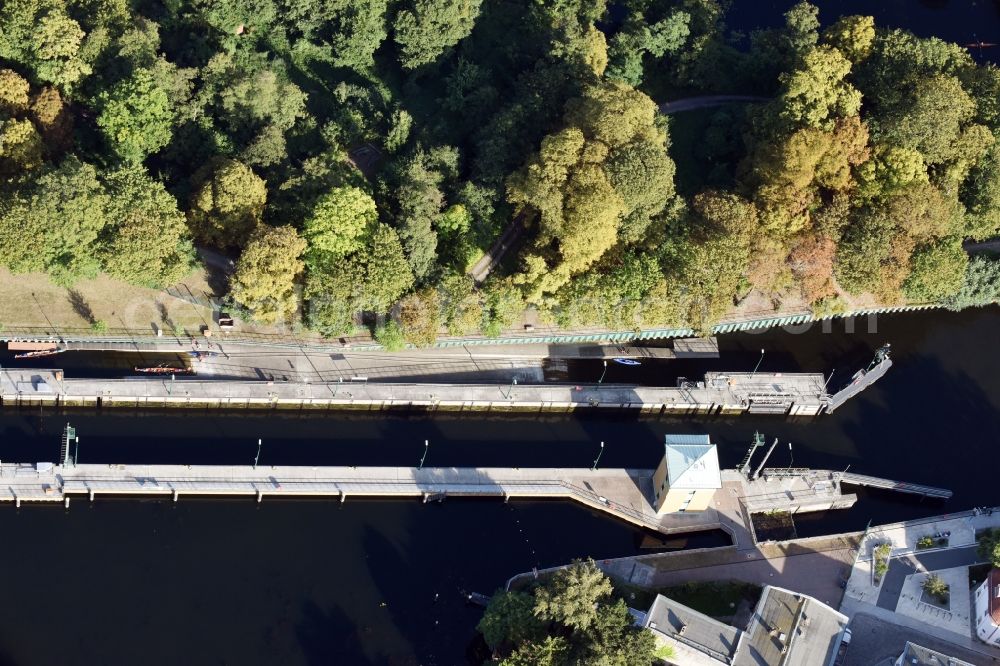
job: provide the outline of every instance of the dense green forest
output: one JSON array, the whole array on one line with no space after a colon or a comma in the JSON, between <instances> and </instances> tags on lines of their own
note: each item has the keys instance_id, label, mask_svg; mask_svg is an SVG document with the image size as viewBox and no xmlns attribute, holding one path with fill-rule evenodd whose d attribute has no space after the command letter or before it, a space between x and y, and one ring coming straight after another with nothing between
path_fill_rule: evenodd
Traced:
<instances>
[{"instance_id":1,"label":"dense green forest","mask_svg":"<svg viewBox=\"0 0 1000 666\"><path fill-rule=\"evenodd\" d=\"M775 306L796 302L825 313L842 310L859 294L879 303L944 302L959 307L995 300L1000 281L993 261L967 258L961 242L1000 234L1000 69L978 65L961 46L876 26L870 16L823 17L807 2L792 7L783 27L739 34L728 29L719 0L496 0L3 0L0 14L0 263L15 272L46 271L62 285L101 271L135 284L166 285L189 273L198 245L237 257L229 298L250 318L337 335L353 330L360 312L399 315L377 333L390 344L429 342L438 332L499 334L529 304L560 326L705 326L756 292ZM467 276L470 268L511 223L526 228L516 247L482 286ZM753 95L759 100L664 116L658 103L709 94Z\"/></svg>"}]
</instances>

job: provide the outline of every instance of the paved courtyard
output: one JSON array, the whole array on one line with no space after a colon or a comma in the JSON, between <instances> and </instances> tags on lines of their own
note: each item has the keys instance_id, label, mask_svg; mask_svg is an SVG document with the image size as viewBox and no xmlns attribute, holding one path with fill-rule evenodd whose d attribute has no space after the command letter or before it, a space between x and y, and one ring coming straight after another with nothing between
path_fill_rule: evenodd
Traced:
<instances>
[{"instance_id":1,"label":"paved courtyard","mask_svg":"<svg viewBox=\"0 0 1000 666\"><path fill-rule=\"evenodd\" d=\"M937 570L931 572L906 575L895 611L923 622L934 624L964 635L972 636L970 612L971 602L968 567L962 566ZM949 602L941 606L925 602L922 586L932 573L941 577L949 587Z\"/></svg>"}]
</instances>

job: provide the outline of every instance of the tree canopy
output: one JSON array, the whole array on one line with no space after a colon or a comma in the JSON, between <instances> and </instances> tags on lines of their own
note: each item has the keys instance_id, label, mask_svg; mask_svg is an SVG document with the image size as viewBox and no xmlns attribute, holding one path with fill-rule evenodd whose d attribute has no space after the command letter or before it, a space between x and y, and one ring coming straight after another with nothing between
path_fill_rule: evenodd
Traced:
<instances>
[{"instance_id":1,"label":"tree canopy","mask_svg":"<svg viewBox=\"0 0 1000 666\"><path fill-rule=\"evenodd\" d=\"M802 1L790 6L781 24L744 34L729 28L721 0L502 2L474 0L186 0L130 6L119 1L7 0L0 9L0 263L16 271L46 271L64 283L102 270L120 279L151 286L177 281L192 264L192 243L222 252L247 269L229 296L258 317L337 336L394 316L399 326L383 329L412 344L431 344L436 333L500 335L532 307L543 323L578 328L707 327L733 313L844 309L908 303L975 304L993 293L989 267L965 257L962 241L991 239L1000 233L1000 67L975 62L965 47L877 23L868 15L840 16ZM744 101L663 114L678 93L691 97L737 95ZM277 273L275 252L293 249L289 228L304 244L301 269ZM260 288L276 300L266 307L244 277L256 271L275 280ZM503 257L473 281L469 273L495 244Z\"/></svg>"},{"instance_id":2,"label":"tree canopy","mask_svg":"<svg viewBox=\"0 0 1000 666\"><path fill-rule=\"evenodd\" d=\"M498 592L491 600L478 627L487 643L497 656L495 663L508 666L533 665L567 666L571 664L607 664L611 666L633 666L653 663L655 643L651 633L635 626L624 600L612 598L612 584L591 560L575 562L570 566L557 570L551 577L527 592L515 591Z\"/></svg>"}]
</instances>

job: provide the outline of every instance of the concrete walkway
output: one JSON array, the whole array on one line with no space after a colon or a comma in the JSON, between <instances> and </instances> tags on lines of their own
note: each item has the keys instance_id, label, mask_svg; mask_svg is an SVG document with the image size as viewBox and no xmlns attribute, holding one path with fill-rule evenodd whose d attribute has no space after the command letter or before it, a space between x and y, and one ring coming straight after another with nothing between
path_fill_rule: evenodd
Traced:
<instances>
[{"instance_id":1,"label":"concrete walkway","mask_svg":"<svg viewBox=\"0 0 1000 666\"><path fill-rule=\"evenodd\" d=\"M649 387L625 385L510 384L396 383L370 383L362 376L353 381L318 383L267 381L173 380L168 373L155 378L122 380L66 378L61 370L20 369L0 369L0 400L6 405L42 405L150 407L280 408L289 409L420 409L438 411L572 411L577 409L600 408L639 410L648 413L740 413L754 410L756 403L773 402L781 408L767 413L809 416L821 413L827 401L822 374L768 373L708 373L704 382L678 387Z\"/></svg>"},{"instance_id":2,"label":"concrete walkway","mask_svg":"<svg viewBox=\"0 0 1000 666\"><path fill-rule=\"evenodd\" d=\"M598 563L603 570L613 577L648 588L672 587L690 581L736 580L763 586L770 583L808 594L835 608L840 604L843 594L841 584L848 574L861 536L861 532L831 537L819 537L759 545L747 550L724 548L664 553L605 560Z\"/></svg>"}]
</instances>

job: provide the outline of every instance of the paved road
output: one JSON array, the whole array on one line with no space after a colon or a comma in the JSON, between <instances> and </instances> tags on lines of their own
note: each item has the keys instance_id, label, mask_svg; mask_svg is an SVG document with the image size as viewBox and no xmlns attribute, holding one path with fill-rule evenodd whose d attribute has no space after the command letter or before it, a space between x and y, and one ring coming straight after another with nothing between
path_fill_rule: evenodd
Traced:
<instances>
[{"instance_id":1,"label":"paved road","mask_svg":"<svg viewBox=\"0 0 1000 666\"><path fill-rule=\"evenodd\" d=\"M841 666L890 666L901 654L907 641L915 643L974 664L991 664L1000 663L987 645L981 643L975 651L969 647L946 641L892 621L884 620L863 612L855 615L851 622L852 639L842 662Z\"/></svg>"},{"instance_id":2,"label":"paved road","mask_svg":"<svg viewBox=\"0 0 1000 666\"><path fill-rule=\"evenodd\" d=\"M967 242L963 244L964 249L970 254L989 253L1000 253L1000 240L996 239L979 242Z\"/></svg>"},{"instance_id":3,"label":"paved road","mask_svg":"<svg viewBox=\"0 0 1000 666\"><path fill-rule=\"evenodd\" d=\"M960 548L954 548L920 555L916 554L892 559L878 598L877 606L892 611L896 609L905 577L920 571L929 571L971 565L979 562L976 545Z\"/></svg>"},{"instance_id":4,"label":"paved road","mask_svg":"<svg viewBox=\"0 0 1000 666\"><path fill-rule=\"evenodd\" d=\"M719 106L731 103L748 102L767 102L770 98L757 96L735 95L715 95L711 96L703 96L687 98L664 103L659 108L661 113L667 115L674 113L712 107Z\"/></svg>"},{"instance_id":5,"label":"paved road","mask_svg":"<svg viewBox=\"0 0 1000 666\"><path fill-rule=\"evenodd\" d=\"M472 268L468 274L480 285L486 280L493 269L511 249L519 245L523 236L527 229L524 213L516 217L506 228L501 235L484 255Z\"/></svg>"}]
</instances>

